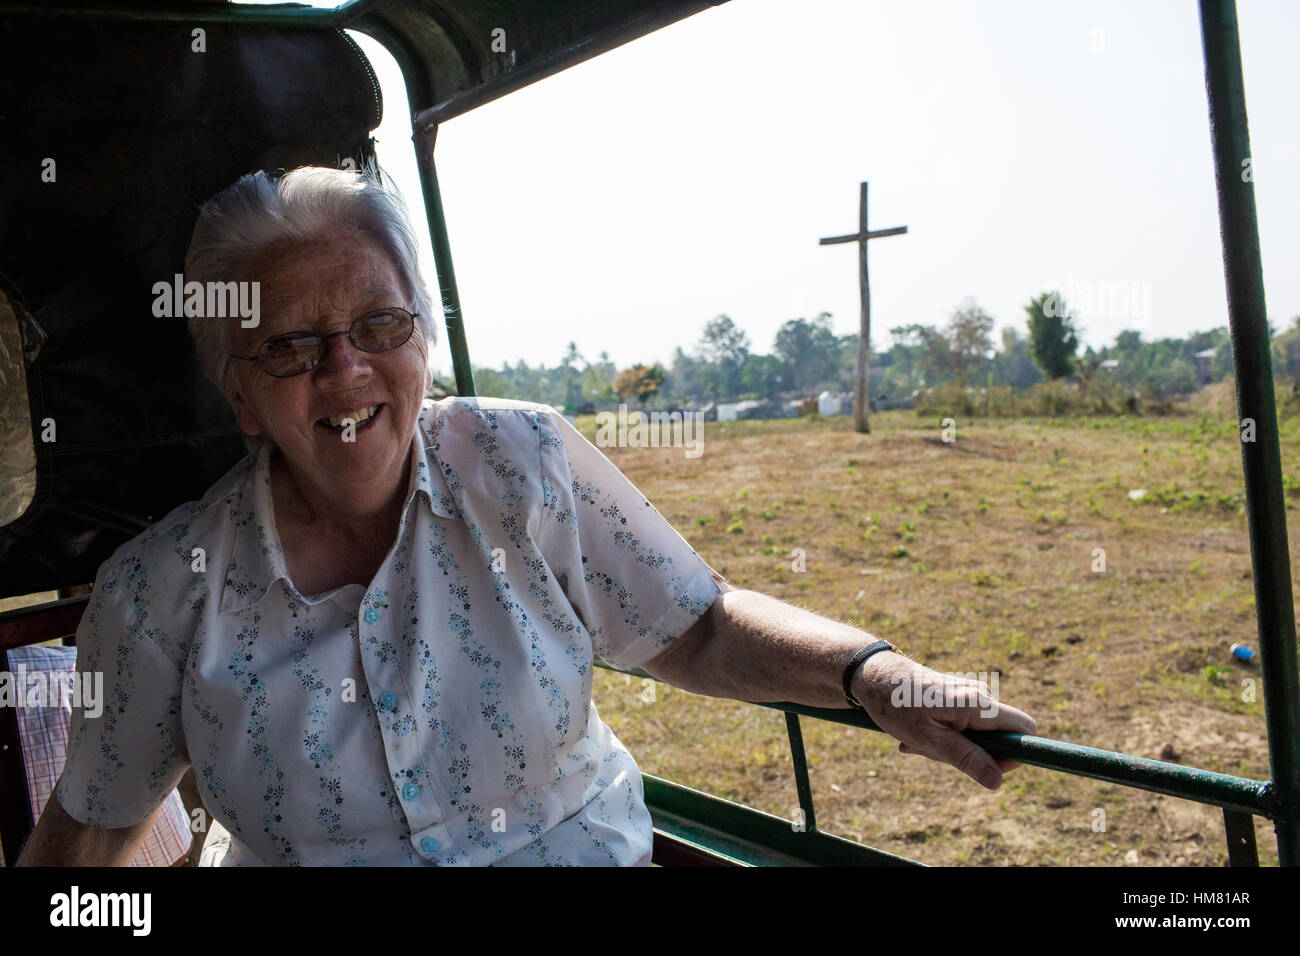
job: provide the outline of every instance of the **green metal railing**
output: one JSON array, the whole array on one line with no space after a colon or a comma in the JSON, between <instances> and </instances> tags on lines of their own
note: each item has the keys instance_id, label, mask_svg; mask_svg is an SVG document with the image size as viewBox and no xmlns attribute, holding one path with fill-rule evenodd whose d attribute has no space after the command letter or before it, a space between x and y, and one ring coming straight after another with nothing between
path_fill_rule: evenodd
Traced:
<instances>
[{"instance_id":1,"label":"green metal railing","mask_svg":"<svg viewBox=\"0 0 1300 956\"><path fill-rule=\"evenodd\" d=\"M1199 769L1031 735L985 731L966 731L964 735L997 758L1020 761L1025 764L1216 806L1223 810L1231 865L1259 865L1251 816L1280 821L1285 812L1273 783ZM786 830L797 824L807 833L819 833L799 718L803 716L884 733L863 711L808 707L787 702L755 704L785 714L801 817L798 821L783 820ZM622 669L597 661L603 669L644 679L654 679L641 669ZM678 797L673 809L680 814L686 798ZM848 862L853 853L844 850L842 862ZM653 804L650 789L646 799Z\"/></svg>"},{"instance_id":2,"label":"green metal railing","mask_svg":"<svg viewBox=\"0 0 1300 956\"><path fill-rule=\"evenodd\" d=\"M965 734L996 757L1217 806L1223 809L1230 861L1234 865L1258 864L1252 816L1274 820L1281 866L1300 866L1300 683L1276 414L1254 198L1236 11L1233 0L1199 0L1203 47L1240 420L1253 419L1255 440L1241 443L1272 781L1258 781L1027 735L971 731ZM858 863L893 864L909 861L818 831L799 718L806 716L879 731L864 713L764 703L786 715L803 831L786 820L647 776L645 794L658 823L721 862ZM390 51L401 69L415 117L438 100L411 40L383 17L384 0L352 0L331 10L245 7L216 8L82 7L75 4L3 6L3 14L38 17L356 29L374 37ZM457 386L461 395L475 394L445 218L433 157L436 126L430 122L412 127Z\"/></svg>"}]
</instances>

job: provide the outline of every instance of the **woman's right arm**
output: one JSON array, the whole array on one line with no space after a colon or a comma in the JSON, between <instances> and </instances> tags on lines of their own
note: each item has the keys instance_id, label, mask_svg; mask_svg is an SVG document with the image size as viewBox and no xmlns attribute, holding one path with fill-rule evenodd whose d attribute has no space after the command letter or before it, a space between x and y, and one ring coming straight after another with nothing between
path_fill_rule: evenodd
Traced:
<instances>
[{"instance_id":1,"label":"woman's right arm","mask_svg":"<svg viewBox=\"0 0 1300 956\"><path fill-rule=\"evenodd\" d=\"M157 815L157 811L138 824L121 828L100 828L81 823L66 812L52 795L17 861L17 866L86 866L97 867L129 865L147 835Z\"/></svg>"}]
</instances>

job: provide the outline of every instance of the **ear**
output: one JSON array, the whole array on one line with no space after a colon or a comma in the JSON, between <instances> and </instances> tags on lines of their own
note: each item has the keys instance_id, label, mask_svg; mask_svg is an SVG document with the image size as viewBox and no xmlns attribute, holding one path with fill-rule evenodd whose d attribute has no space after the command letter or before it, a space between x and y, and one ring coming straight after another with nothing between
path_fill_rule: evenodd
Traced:
<instances>
[{"instance_id":1,"label":"ear","mask_svg":"<svg viewBox=\"0 0 1300 956\"><path fill-rule=\"evenodd\" d=\"M238 425L243 432L250 436L257 436L264 433L264 429L249 403L245 400L240 387L237 385L231 395L230 400L236 415Z\"/></svg>"}]
</instances>

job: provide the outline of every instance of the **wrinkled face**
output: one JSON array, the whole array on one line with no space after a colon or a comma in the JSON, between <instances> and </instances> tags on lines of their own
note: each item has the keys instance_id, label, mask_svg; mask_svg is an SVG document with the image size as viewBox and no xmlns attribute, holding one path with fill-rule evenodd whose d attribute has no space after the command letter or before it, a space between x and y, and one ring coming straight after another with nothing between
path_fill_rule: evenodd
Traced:
<instances>
[{"instance_id":1,"label":"wrinkled face","mask_svg":"<svg viewBox=\"0 0 1300 956\"><path fill-rule=\"evenodd\" d=\"M361 352L344 334L326 340L326 353L317 368L283 379L268 375L256 361L235 361L236 391L232 398L240 426L247 434L271 437L298 479L335 493L363 490L396 495L405 485L408 454L425 387L427 347L417 323L409 341L394 350L378 353ZM358 316L390 306L416 310L391 259L363 235L343 229L327 232L312 240L273 247L240 279L260 281L261 321L254 329L235 328L232 345L234 355L254 355L265 340L289 332L310 331L322 336L347 330ZM351 431L330 426L329 419L348 416L356 423Z\"/></svg>"}]
</instances>

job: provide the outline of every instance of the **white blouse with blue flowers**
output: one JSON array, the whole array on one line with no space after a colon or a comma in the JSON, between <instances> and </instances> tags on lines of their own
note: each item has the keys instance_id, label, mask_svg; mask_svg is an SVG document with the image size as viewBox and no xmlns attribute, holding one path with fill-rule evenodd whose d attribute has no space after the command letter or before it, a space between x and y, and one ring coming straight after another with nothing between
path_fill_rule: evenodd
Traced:
<instances>
[{"instance_id":1,"label":"white blouse with blue flowers","mask_svg":"<svg viewBox=\"0 0 1300 956\"><path fill-rule=\"evenodd\" d=\"M623 668L642 665L680 637L720 594L710 568L607 458L549 406L494 399L449 399L423 407L414 439L409 492L396 540L373 581L305 597L291 583L271 515L268 447L234 467L199 501L184 505L115 552L102 566L78 633L79 669L105 672L105 708L96 720L75 711L67 764L55 792L73 818L96 827L125 827L148 817L192 763L206 807L233 835L225 865L648 864L653 838L638 767L591 702L593 654Z\"/></svg>"}]
</instances>

